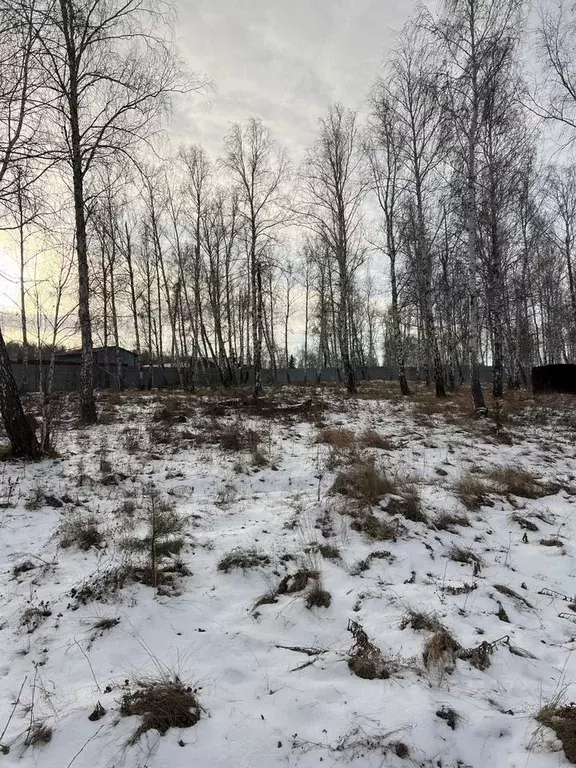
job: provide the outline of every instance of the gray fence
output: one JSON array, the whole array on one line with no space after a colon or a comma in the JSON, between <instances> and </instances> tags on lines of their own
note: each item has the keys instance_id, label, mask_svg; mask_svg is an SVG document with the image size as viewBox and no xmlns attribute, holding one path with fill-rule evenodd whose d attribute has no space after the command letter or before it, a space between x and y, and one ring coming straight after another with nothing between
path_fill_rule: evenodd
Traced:
<instances>
[{"instance_id":1,"label":"gray fence","mask_svg":"<svg viewBox=\"0 0 576 768\"><path fill-rule=\"evenodd\" d=\"M343 381L342 371L336 368L312 369L295 368L293 369L265 369L262 373L262 381L264 385L274 383L315 384ZM23 364L13 363L12 368L19 390L30 392L41 391L46 385L48 374L48 365L28 365L25 370ZM179 371L174 367L147 367L143 368L143 383L146 388L178 387L180 383ZM59 364L54 367L53 391L78 391L80 382L80 366L76 364ZM356 369L358 380L394 380L397 372L391 367L367 367ZM217 369L196 370L194 377L197 386L213 386L221 383L221 377ZM94 366L94 384L97 389L115 388L117 384L115 374ZM139 384L137 368L123 367L123 387L128 388L137 388ZM253 380L252 372L246 368L235 370L236 383L250 384ZM406 372L408 380L417 381L422 379L422 371L414 367L407 367ZM490 382L492 378L492 367L482 366L480 371L483 382ZM465 368L463 374L466 379L468 372ZM189 377L189 370L182 373Z\"/></svg>"}]
</instances>

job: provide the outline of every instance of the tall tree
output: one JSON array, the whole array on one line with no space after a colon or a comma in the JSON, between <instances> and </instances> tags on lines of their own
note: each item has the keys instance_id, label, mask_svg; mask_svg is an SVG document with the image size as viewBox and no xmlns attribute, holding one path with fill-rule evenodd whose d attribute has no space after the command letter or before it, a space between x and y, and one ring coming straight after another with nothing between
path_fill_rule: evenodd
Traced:
<instances>
[{"instance_id":1,"label":"tall tree","mask_svg":"<svg viewBox=\"0 0 576 768\"><path fill-rule=\"evenodd\" d=\"M142 0L58 0L45 3L41 29L38 34L43 47L43 61L51 95L47 101L63 140L63 146L55 148L65 161L73 194L74 220L79 293L78 312L82 344L81 389L80 394L81 417L85 423L93 423L97 419L92 378L93 342L90 309L90 286L87 229L87 177L98 162L123 154L130 155L136 146L149 136L157 117L165 110L169 93L185 87L167 36L167 21L151 3L148 7Z\"/></svg>"},{"instance_id":2,"label":"tall tree","mask_svg":"<svg viewBox=\"0 0 576 768\"><path fill-rule=\"evenodd\" d=\"M351 317L354 275L362 259L363 254L359 239L361 220L361 204L366 192L366 186L362 171L362 154L360 150L356 113L345 109L340 103L331 106L326 117L320 119L320 134L313 147L309 150L303 166L302 182L304 220L325 245L336 274L338 290L337 313L337 333L340 358L348 391L355 394L357 388L356 376L351 353Z\"/></svg>"},{"instance_id":3,"label":"tall tree","mask_svg":"<svg viewBox=\"0 0 576 768\"><path fill-rule=\"evenodd\" d=\"M264 308L263 275L267 254L275 240L279 227L287 222L286 193L286 183L289 169L286 154L273 139L270 132L259 119L251 118L246 125L234 124L225 140L225 154L223 162L238 187L239 211L244 222L249 274L251 330L252 336L253 395L257 398L261 390L262 352L265 330L264 323Z\"/></svg>"},{"instance_id":4,"label":"tall tree","mask_svg":"<svg viewBox=\"0 0 576 768\"><path fill-rule=\"evenodd\" d=\"M455 147L454 168L464 190L464 211L467 245L468 277L467 281L469 312L469 356L474 407L477 412L485 412L485 403L481 383L479 366L481 347L480 298L478 271L478 167L481 136L485 121L487 100L494 97L494 90L500 74L509 64L509 59L517 40L523 0L444 0L439 20L425 19L441 44L446 62L446 81L439 93L443 100L443 107L451 114Z\"/></svg>"}]
</instances>

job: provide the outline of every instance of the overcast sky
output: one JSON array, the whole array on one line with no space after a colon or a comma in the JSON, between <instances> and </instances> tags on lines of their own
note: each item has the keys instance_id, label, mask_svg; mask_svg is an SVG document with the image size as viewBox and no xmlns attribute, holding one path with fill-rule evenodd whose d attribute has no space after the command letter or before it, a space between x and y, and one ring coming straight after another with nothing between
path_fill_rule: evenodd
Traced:
<instances>
[{"instance_id":1,"label":"overcast sky","mask_svg":"<svg viewBox=\"0 0 576 768\"><path fill-rule=\"evenodd\" d=\"M245 120L251 116L261 117L279 141L287 146L295 161L314 138L319 118L331 102L340 101L353 108L360 108L387 52L394 43L394 31L399 31L413 10L415 0L177 0L179 16L178 34L182 51L191 68L205 74L215 87L202 99L189 99L185 112L176 110L174 132L177 141L202 143L211 154L220 153L222 138L232 122Z\"/></svg>"}]
</instances>

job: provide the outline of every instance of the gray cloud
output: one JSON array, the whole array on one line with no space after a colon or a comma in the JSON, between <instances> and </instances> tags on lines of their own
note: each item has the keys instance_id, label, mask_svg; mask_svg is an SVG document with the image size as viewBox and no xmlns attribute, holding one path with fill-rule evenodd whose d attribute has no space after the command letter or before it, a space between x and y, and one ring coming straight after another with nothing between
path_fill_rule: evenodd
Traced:
<instances>
[{"instance_id":1,"label":"gray cloud","mask_svg":"<svg viewBox=\"0 0 576 768\"><path fill-rule=\"evenodd\" d=\"M230 0L179 0L178 38L183 55L191 68L208 76L216 89L206 97L190 99L176 106L173 136L177 142L202 142L211 153L220 152L222 138L232 121L243 121L252 115L261 117L280 141L288 147L296 158L314 138L318 119L332 101L340 101L354 108L360 108L385 54L393 44L394 30L399 30L415 7L412 0Z\"/></svg>"}]
</instances>

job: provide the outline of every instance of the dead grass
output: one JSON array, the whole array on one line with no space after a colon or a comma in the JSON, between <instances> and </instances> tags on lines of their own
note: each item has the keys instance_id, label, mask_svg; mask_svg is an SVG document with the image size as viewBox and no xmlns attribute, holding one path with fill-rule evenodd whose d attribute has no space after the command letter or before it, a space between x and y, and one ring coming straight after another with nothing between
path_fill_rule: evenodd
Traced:
<instances>
[{"instance_id":1,"label":"dead grass","mask_svg":"<svg viewBox=\"0 0 576 768\"><path fill-rule=\"evenodd\" d=\"M479 510L481 506L491 505L489 494L491 489L487 485L477 474L466 473L459 480L455 488L456 494L465 507L471 511L475 511Z\"/></svg>"},{"instance_id":2,"label":"dead grass","mask_svg":"<svg viewBox=\"0 0 576 768\"><path fill-rule=\"evenodd\" d=\"M338 427L330 427L324 429L319 432L316 438L316 443L326 444L339 449L348 448L355 444L356 439L354 433L350 430Z\"/></svg>"},{"instance_id":3,"label":"dead grass","mask_svg":"<svg viewBox=\"0 0 576 768\"><path fill-rule=\"evenodd\" d=\"M435 633L446 631L436 614L432 612L416 611L412 609L408 609L406 613L402 618L399 628L403 630L409 627L417 631L427 631Z\"/></svg>"},{"instance_id":4,"label":"dead grass","mask_svg":"<svg viewBox=\"0 0 576 768\"><path fill-rule=\"evenodd\" d=\"M246 570L259 567L270 564L270 557L254 548L244 548L238 547L229 552L220 559L217 566L218 570L228 574L231 570L238 569Z\"/></svg>"},{"instance_id":5,"label":"dead grass","mask_svg":"<svg viewBox=\"0 0 576 768\"><path fill-rule=\"evenodd\" d=\"M397 445L388 438L381 435L374 429L367 429L359 436L358 441L360 445L367 448L371 448L389 451L397 450Z\"/></svg>"},{"instance_id":6,"label":"dead grass","mask_svg":"<svg viewBox=\"0 0 576 768\"><path fill-rule=\"evenodd\" d=\"M63 548L74 546L85 552L93 547L97 548L101 547L103 542L103 536L98 526L97 518L92 514L85 516L74 514L63 520L60 527L60 543Z\"/></svg>"},{"instance_id":7,"label":"dead grass","mask_svg":"<svg viewBox=\"0 0 576 768\"><path fill-rule=\"evenodd\" d=\"M53 729L41 722L37 722L32 725L27 734L25 740L25 746L44 746L52 741Z\"/></svg>"},{"instance_id":8,"label":"dead grass","mask_svg":"<svg viewBox=\"0 0 576 768\"><path fill-rule=\"evenodd\" d=\"M427 669L437 668L450 673L454 669L458 652L461 646L447 630L444 628L434 633L426 642L423 649L423 660Z\"/></svg>"},{"instance_id":9,"label":"dead grass","mask_svg":"<svg viewBox=\"0 0 576 768\"><path fill-rule=\"evenodd\" d=\"M357 622L349 620L348 629L353 635L355 642L349 654L348 663L349 669L358 677L371 680L378 679L389 679L391 671L380 649L369 640L367 635L362 626Z\"/></svg>"},{"instance_id":10,"label":"dead grass","mask_svg":"<svg viewBox=\"0 0 576 768\"><path fill-rule=\"evenodd\" d=\"M428 518L422 509L421 502L418 490L416 486L405 481L401 482L397 481L396 488L396 493L390 497L386 506L386 510L390 515L398 514L410 521L417 522L428 523Z\"/></svg>"},{"instance_id":11,"label":"dead grass","mask_svg":"<svg viewBox=\"0 0 576 768\"><path fill-rule=\"evenodd\" d=\"M534 474L524 469L516 467L509 466L494 469L489 472L488 476L499 488L505 495L512 495L524 498L533 499L541 498L550 494L551 488L542 484Z\"/></svg>"},{"instance_id":12,"label":"dead grass","mask_svg":"<svg viewBox=\"0 0 576 768\"><path fill-rule=\"evenodd\" d=\"M536 718L539 723L553 730L557 738L561 741L566 758L571 764L576 764L576 704L572 703L566 705L562 705L558 702L552 702L541 709L537 715Z\"/></svg>"},{"instance_id":13,"label":"dead grass","mask_svg":"<svg viewBox=\"0 0 576 768\"><path fill-rule=\"evenodd\" d=\"M444 512L437 515L434 521L434 527L438 530L444 530L451 531L455 526L465 527L469 527L471 524L469 519L466 515L462 515L457 513Z\"/></svg>"},{"instance_id":14,"label":"dead grass","mask_svg":"<svg viewBox=\"0 0 576 768\"><path fill-rule=\"evenodd\" d=\"M338 474L332 486L331 492L340 494L359 501L368 505L373 505L390 493L394 493L396 486L392 481L376 468L374 459L358 460L348 468Z\"/></svg>"},{"instance_id":15,"label":"dead grass","mask_svg":"<svg viewBox=\"0 0 576 768\"><path fill-rule=\"evenodd\" d=\"M521 595L511 588L506 585L495 584L493 588L500 593L510 598L522 606L532 609L533 607L529 601Z\"/></svg>"},{"instance_id":16,"label":"dead grass","mask_svg":"<svg viewBox=\"0 0 576 768\"><path fill-rule=\"evenodd\" d=\"M469 549L463 547L453 546L447 554L447 557L455 562L471 565L473 568L473 575L477 576L480 574L483 564L482 558L476 553Z\"/></svg>"},{"instance_id":17,"label":"dead grass","mask_svg":"<svg viewBox=\"0 0 576 768\"><path fill-rule=\"evenodd\" d=\"M355 517L350 524L351 529L363 533L371 539L377 541L397 541L400 528L397 523L385 521L378 518L373 514L362 514Z\"/></svg>"},{"instance_id":18,"label":"dead grass","mask_svg":"<svg viewBox=\"0 0 576 768\"><path fill-rule=\"evenodd\" d=\"M383 550L378 550L371 553L365 558L357 562L350 570L351 575L355 576L367 571L374 560L386 560L391 563L396 558L389 551Z\"/></svg>"},{"instance_id":19,"label":"dead grass","mask_svg":"<svg viewBox=\"0 0 576 768\"><path fill-rule=\"evenodd\" d=\"M307 592L305 602L306 608L310 609L314 607L323 607L328 608L331 604L332 598L330 593L322 587L320 579L315 579L311 587Z\"/></svg>"},{"instance_id":20,"label":"dead grass","mask_svg":"<svg viewBox=\"0 0 576 768\"><path fill-rule=\"evenodd\" d=\"M92 626L93 630L103 631L107 631L117 626L120 622L120 618L116 617L103 617L95 622Z\"/></svg>"},{"instance_id":21,"label":"dead grass","mask_svg":"<svg viewBox=\"0 0 576 768\"><path fill-rule=\"evenodd\" d=\"M200 708L194 692L191 688L184 685L177 677L173 679L141 680L136 681L136 690L130 691L124 694L120 702L120 715L125 716L141 716L141 723L130 739L129 744L135 744L142 734L150 730L156 730L163 736L170 728L186 728L194 726L200 720Z\"/></svg>"}]
</instances>

